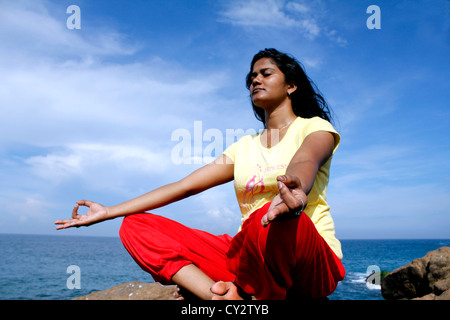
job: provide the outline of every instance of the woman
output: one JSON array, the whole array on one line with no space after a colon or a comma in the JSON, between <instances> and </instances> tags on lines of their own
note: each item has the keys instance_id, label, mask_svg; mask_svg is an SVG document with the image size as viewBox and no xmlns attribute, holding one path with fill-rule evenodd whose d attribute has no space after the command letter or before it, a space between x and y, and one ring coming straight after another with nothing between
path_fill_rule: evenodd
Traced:
<instances>
[{"instance_id":1,"label":"woman","mask_svg":"<svg viewBox=\"0 0 450 320\"><path fill-rule=\"evenodd\" d=\"M72 219L56 221L57 229L90 225L106 220L124 216L120 236L125 247L142 269L150 273L155 280L165 284L174 283L203 299L239 299L250 296L260 299L286 299L296 297L321 298L331 294L345 274L340 243L335 237L334 226L326 200L326 194L331 158L341 139L330 123L329 110L324 100L314 88L298 62L293 58L274 49L265 49L254 56L246 81L256 117L263 122L265 129L258 134L246 136L232 145L215 161L193 172L185 178L118 205L108 207L86 200L78 201L72 213ZM242 212L242 223L239 233L233 238L228 235L215 236L203 231L191 229L167 218L145 212L174 202L234 179L237 198ZM79 206L89 206L87 215L77 215Z\"/></svg>"}]
</instances>

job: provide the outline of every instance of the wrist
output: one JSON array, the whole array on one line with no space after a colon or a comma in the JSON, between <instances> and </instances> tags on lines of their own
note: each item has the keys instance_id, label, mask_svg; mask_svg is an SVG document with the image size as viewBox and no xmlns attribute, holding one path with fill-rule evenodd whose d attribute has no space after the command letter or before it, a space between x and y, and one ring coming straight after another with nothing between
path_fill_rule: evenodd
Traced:
<instances>
[{"instance_id":1,"label":"wrist","mask_svg":"<svg viewBox=\"0 0 450 320\"><path fill-rule=\"evenodd\" d=\"M117 211L116 206L111 206L109 207L105 207L106 213L105 215L106 219L106 220L110 220L116 218L120 216Z\"/></svg>"}]
</instances>

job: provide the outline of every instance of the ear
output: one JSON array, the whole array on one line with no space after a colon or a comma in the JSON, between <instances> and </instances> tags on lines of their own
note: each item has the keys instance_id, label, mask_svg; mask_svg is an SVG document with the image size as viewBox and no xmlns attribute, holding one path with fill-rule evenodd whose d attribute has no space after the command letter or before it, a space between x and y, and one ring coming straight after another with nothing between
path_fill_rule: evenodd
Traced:
<instances>
[{"instance_id":1,"label":"ear","mask_svg":"<svg viewBox=\"0 0 450 320\"><path fill-rule=\"evenodd\" d=\"M297 85L296 85L293 83L289 84L288 85L288 96L292 95L297 89Z\"/></svg>"}]
</instances>

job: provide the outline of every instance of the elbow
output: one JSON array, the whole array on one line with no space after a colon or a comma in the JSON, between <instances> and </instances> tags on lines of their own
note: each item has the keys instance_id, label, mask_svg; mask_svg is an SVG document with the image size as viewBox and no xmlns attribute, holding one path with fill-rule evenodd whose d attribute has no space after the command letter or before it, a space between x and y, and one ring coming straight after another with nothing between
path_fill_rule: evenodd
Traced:
<instances>
[{"instance_id":1,"label":"elbow","mask_svg":"<svg viewBox=\"0 0 450 320\"><path fill-rule=\"evenodd\" d=\"M202 191L200 191L195 189L192 185L187 179L183 179L173 184L177 191L178 189L179 198L182 199L187 198L193 195L197 194Z\"/></svg>"}]
</instances>

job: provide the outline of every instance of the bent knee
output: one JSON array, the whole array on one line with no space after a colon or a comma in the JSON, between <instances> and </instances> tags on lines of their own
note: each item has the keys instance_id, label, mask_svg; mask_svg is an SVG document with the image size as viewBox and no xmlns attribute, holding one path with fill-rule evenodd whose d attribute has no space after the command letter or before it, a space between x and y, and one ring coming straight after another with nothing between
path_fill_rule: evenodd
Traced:
<instances>
[{"instance_id":1,"label":"bent knee","mask_svg":"<svg viewBox=\"0 0 450 320\"><path fill-rule=\"evenodd\" d=\"M150 214L144 213L137 213L139 214L134 214L124 217L121 225L119 231L119 236L123 242L125 237L126 238L139 233L139 231L138 231L145 223L144 221L149 219L145 216L150 216Z\"/></svg>"}]
</instances>

